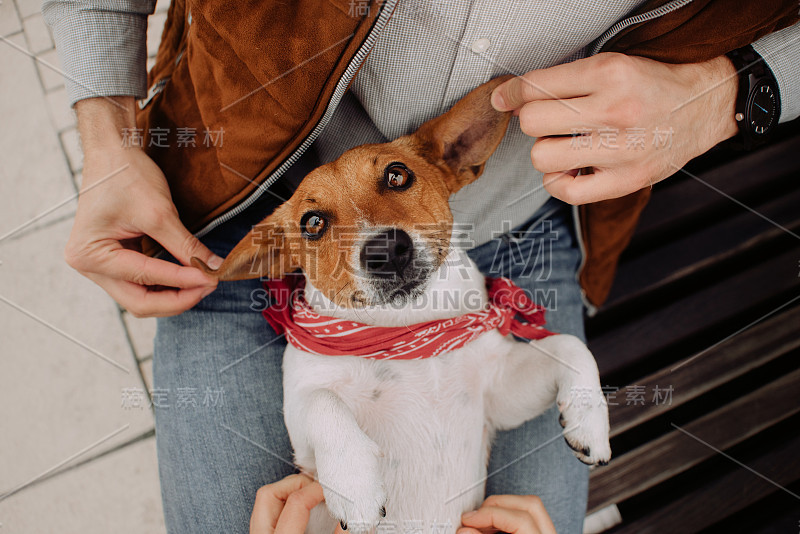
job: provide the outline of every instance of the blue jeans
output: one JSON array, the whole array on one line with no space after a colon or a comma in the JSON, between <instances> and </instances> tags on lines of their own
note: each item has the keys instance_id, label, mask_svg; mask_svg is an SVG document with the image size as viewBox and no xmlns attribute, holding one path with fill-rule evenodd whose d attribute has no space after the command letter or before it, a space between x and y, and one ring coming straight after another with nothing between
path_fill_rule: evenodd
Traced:
<instances>
[{"instance_id":1,"label":"blue jeans","mask_svg":"<svg viewBox=\"0 0 800 534\"><path fill-rule=\"evenodd\" d=\"M154 399L158 460L166 525L169 533L247 533L256 489L294 472L292 451L283 418L281 361L284 347L258 311L250 309L252 292L262 288L259 280L220 283L218 289L192 309L178 316L159 319L154 356ZM551 310L547 313L548 329L583 337L583 308L575 275L579 260L569 207L552 199L526 224L470 251L471 256L486 275L508 276ZM588 491L588 469L574 457L561 436L556 407L516 429L497 434L491 453L486 494L535 494L541 497L560 534L581 533ZM268 198L210 233L203 242L223 258L251 227L275 207Z\"/></svg>"}]
</instances>

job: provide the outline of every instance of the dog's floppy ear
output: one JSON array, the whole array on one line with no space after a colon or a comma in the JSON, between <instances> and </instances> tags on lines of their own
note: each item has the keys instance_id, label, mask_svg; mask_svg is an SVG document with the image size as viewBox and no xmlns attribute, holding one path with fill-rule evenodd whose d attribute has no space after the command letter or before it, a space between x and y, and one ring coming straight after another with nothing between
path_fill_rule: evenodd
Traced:
<instances>
[{"instance_id":1,"label":"dog's floppy ear","mask_svg":"<svg viewBox=\"0 0 800 534\"><path fill-rule=\"evenodd\" d=\"M251 279L264 277L269 278L279 278L297 268L292 263L286 232L274 213L255 226L234 248L228 255L218 269L212 269L198 258L193 257L191 261L193 265L211 276L223 281Z\"/></svg>"},{"instance_id":2,"label":"dog's floppy ear","mask_svg":"<svg viewBox=\"0 0 800 534\"><path fill-rule=\"evenodd\" d=\"M489 81L474 89L460 100L446 113L425 123L411 136L424 156L431 161L445 164L453 173L447 180L448 189L453 193L478 178L483 171L486 162L499 145L505 133L511 117L511 112L498 112L491 106L491 94L496 87L515 76L507 75Z\"/></svg>"}]
</instances>

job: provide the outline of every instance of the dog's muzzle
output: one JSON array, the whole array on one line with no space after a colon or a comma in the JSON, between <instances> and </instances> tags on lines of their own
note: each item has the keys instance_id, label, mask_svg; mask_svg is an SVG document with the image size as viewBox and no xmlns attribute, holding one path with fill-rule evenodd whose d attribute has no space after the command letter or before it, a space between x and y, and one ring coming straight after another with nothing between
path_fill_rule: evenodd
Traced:
<instances>
[{"instance_id":1,"label":"dog's muzzle","mask_svg":"<svg viewBox=\"0 0 800 534\"><path fill-rule=\"evenodd\" d=\"M414 253L413 240L404 230L393 228L375 235L365 242L361 250L360 259L362 268L368 276L383 280L393 280L401 278L407 267L411 264Z\"/></svg>"},{"instance_id":2,"label":"dog's muzzle","mask_svg":"<svg viewBox=\"0 0 800 534\"><path fill-rule=\"evenodd\" d=\"M361 248L360 255L361 268L370 286L374 289L376 299L382 303L397 300L404 301L419 294L432 273L432 266L429 261L425 261L410 235L399 228L390 228L368 238Z\"/></svg>"}]
</instances>

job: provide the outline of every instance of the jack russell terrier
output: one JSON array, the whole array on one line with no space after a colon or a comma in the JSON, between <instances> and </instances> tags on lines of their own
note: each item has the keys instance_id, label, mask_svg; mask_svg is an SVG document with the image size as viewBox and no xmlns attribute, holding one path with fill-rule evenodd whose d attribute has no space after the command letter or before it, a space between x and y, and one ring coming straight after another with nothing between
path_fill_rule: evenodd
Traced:
<instances>
[{"instance_id":1,"label":"jack russell terrier","mask_svg":"<svg viewBox=\"0 0 800 534\"><path fill-rule=\"evenodd\" d=\"M373 529L379 522L413 520L459 527L461 514L482 504L490 445L495 431L515 428L558 402L564 437L580 461L589 464L606 463L610 457L608 413L594 358L582 341L570 335L552 335L540 325L543 313L504 278L489 285L465 252L451 246L453 221L447 198L477 178L504 136L512 113L496 112L489 103L492 90L511 76L504 76L477 87L443 115L424 123L416 132L389 143L359 146L307 175L291 198L250 231L215 272L195 257L193 264L221 280L269 277L273 307L263 313L272 325L289 340L283 359L285 420L298 467L322 483L325 501L313 511L307 532L331 534L338 519L345 530ZM302 269L301 281L290 295L277 279ZM522 342L513 333L535 340Z\"/></svg>"}]
</instances>

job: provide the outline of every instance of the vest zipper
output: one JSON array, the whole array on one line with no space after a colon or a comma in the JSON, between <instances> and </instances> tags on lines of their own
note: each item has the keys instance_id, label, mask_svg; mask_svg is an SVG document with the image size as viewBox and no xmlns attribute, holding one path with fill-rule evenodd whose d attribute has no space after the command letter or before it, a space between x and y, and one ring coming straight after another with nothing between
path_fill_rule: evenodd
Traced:
<instances>
[{"instance_id":1,"label":"vest zipper","mask_svg":"<svg viewBox=\"0 0 800 534\"><path fill-rule=\"evenodd\" d=\"M661 6L650 11L623 19L617 22L597 39L592 44L587 57L598 54L604 45L612 38L624 29L630 26L658 18L690 4L694 0L673 0ZM591 303L586 296L584 289L580 285L580 277L586 262L586 249L582 234L580 219L579 206L573 206L572 209L575 232L581 256L581 261L576 273L576 279L581 290L581 297L589 318L597 314L598 308Z\"/></svg>"},{"instance_id":2,"label":"vest zipper","mask_svg":"<svg viewBox=\"0 0 800 534\"><path fill-rule=\"evenodd\" d=\"M323 116L308 136L294 152L260 185L244 200L236 206L209 222L194 235L199 238L203 236L216 227L239 214L249 207L295 163L313 143L331 119L335 110L346 92L349 85L359 68L374 45L378 35L385 26L394 10L398 0L385 0L381 5L381 10L371 30L339 80Z\"/></svg>"},{"instance_id":3,"label":"vest zipper","mask_svg":"<svg viewBox=\"0 0 800 534\"><path fill-rule=\"evenodd\" d=\"M642 14L626 18L616 23L597 39L594 42L588 55L596 55L608 41L622 30L632 25L655 19L672 12L687 5L694 0L672 0L664 5Z\"/></svg>"}]
</instances>

